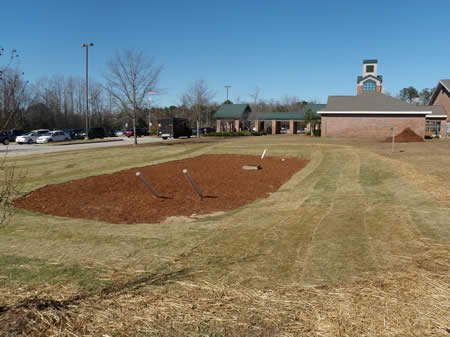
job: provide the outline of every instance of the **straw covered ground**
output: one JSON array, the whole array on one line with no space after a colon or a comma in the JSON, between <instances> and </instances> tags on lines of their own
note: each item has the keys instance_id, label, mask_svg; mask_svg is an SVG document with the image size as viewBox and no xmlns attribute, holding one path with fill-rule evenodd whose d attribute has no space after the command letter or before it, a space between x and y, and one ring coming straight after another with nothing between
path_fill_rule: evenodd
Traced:
<instances>
[{"instance_id":1,"label":"straw covered ground","mask_svg":"<svg viewBox=\"0 0 450 337\"><path fill-rule=\"evenodd\" d=\"M392 154L390 144L363 140L323 139L300 136L267 136L225 140L212 140L66 153L29 157L17 157L12 165L27 172L25 193L50 184L64 183L77 179L209 154L259 155L266 147L268 156L307 159L310 163L270 195L237 209L200 218L172 217L161 223L119 224L53 216L17 209L13 218L0 231L0 335L123 336L444 336L449 334L450 272L449 249L450 227L450 142L443 140L399 144Z\"/></svg>"}]
</instances>

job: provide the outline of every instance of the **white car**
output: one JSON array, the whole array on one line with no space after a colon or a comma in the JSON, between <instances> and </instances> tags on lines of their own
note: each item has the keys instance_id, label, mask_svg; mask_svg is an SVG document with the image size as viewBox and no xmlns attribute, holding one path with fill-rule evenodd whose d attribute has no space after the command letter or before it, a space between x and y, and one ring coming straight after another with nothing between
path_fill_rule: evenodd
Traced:
<instances>
[{"instance_id":1,"label":"white car","mask_svg":"<svg viewBox=\"0 0 450 337\"><path fill-rule=\"evenodd\" d=\"M29 132L29 133L22 135L16 137L16 143L19 144L31 144L36 143L37 140L40 135L39 133L33 132Z\"/></svg>"},{"instance_id":2,"label":"white car","mask_svg":"<svg viewBox=\"0 0 450 337\"><path fill-rule=\"evenodd\" d=\"M55 131L51 131L37 138L37 142L38 144L55 142L62 141L67 141L71 140L71 138L68 134L61 130L57 130Z\"/></svg>"},{"instance_id":3,"label":"white car","mask_svg":"<svg viewBox=\"0 0 450 337\"><path fill-rule=\"evenodd\" d=\"M36 130L31 130L30 132L39 134L39 136L43 135L50 132L50 130L48 129L38 129Z\"/></svg>"}]
</instances>

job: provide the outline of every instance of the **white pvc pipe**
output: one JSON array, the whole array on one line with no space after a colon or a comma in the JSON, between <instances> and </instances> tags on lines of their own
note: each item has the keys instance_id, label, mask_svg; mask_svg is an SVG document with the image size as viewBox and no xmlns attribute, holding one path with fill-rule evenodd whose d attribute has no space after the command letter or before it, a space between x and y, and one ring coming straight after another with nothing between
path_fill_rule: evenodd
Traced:
<instances>
[{"instance_id":1,"label":"white pvc pipe","mask_svg":"<svg viewBox=\"0 0 450 337\"><path fill-rule=\"evenodd\" d=\"M261 159L263 159L266 153L267 149L264 149L263 153L262 154Z\"/></svg>"}]
</instances>

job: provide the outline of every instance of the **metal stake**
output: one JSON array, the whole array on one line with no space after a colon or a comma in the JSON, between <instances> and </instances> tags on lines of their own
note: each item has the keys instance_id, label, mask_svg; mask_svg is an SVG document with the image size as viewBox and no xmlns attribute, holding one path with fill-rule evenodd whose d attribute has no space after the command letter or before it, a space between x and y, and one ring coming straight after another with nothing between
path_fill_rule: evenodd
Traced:
<instances>
[{"instance_id":1,"label":"metal stake","mask_svg":"<svg viewBox=\"0 0 450 337\"><path fill-rule=\"evenodd\" d=\"M161 198L158 194L153 188L149 182L142 176L140 172L138 172L137 171L136 176L138 176L147 187L153 194L156 198Z\"/></svg>"},{"instance_id":2,"label":"metal stake","mask_svg":"<svg viewBox=\"0 0 450 337\"><path fill-rule=\"evenodd\" d=\"M188 172L187 169L183 169L183 172L187 178L194 190L200 198L204 198L204 196L200 193L199 189Z\"/></svg>"}]
</instances>

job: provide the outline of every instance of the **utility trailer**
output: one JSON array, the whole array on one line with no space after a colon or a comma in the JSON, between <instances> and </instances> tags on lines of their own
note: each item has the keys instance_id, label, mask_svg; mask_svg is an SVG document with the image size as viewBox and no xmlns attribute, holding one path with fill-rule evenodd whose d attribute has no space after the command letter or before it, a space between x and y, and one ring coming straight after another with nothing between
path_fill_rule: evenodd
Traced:
<instances>
[{"instance_id":1,"label":"utility trailer","mask_svg":"<svg viewBox=\"0 0 450 337\"><path fill-rule=\"evenodd\" d=\"M167 139L170 137L174 138L185 137L190 138L192 134L192 131L189 124L189 120L184 118L169 118L167 119L163 119L158 121L158 135L163 139Z\"/></svg>"}]
</instances>

